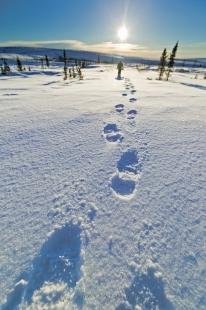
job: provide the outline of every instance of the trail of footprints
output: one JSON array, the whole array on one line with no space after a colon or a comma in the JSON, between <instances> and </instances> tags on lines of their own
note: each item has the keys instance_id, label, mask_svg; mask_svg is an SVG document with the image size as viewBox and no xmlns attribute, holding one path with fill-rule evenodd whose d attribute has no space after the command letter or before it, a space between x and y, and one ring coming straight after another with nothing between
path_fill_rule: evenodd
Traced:
<instances>
[{"instance_id":1,"label":"trail of footprints","mask_svg":"<svg viewBox=\"0 0 206 310\"><path fill-rule=\"evenodd\" d=\"M49 309L50 305L54 309L65 303L71 308L84 309L85 299L84 287L81 285L83 274L84 253L83 246L85 242L82 231L81 224L72 221L56 229L46 240L43 244L38 254L33 261L30 269L22 273L17 280L13 290L7 297L6 303L2 305L2 310L22 308L20 307L36 309L45 307ZM141 172L141 166L138 153L135 149L127 149L121 156L116 167L116 172L112 177L110 184L112 190L118 198L129 199L134 195L136 184ZM115 123L108 123L103 129L103 135L108 143L121 143L123 140L123 134ZM136 304L139 297L139 293L133 283L131 288L127 289L126 294L127 305L122 303L115 309L127 309L128 303L130 307ZM60 209L65 205L64 200L65 197L60 195L54 199L53 204ZM134 119L137 115L137 111L131 108L126 114L128 120ZM114 107L117 113L123 113L125 110L125 104L118 104ZM126 83L126 91L131 89L132 96L136 91L128 79L125 79ZM131 97L128 101L135 102L136 98ZM52 218L55 214L51 214ZM144 303L144 295L142 299Z\"/></svg>"},{"instance_id":2,"label":"trail of footprints","mask_svg":"<svg viewBox=\"0 0 206 310\"><path fill-rule=\"evenodd\" d=\"M118 198L131 199L135 192L136 183L140 175L141 171L141 167L138 152L133 149L129 149L123 153L120 159L117 164L116 172L113 176L110 183L111 188L113 192ZM123 141L123 135L117 125L113 123L108 123L103 130L103 134L107 142L120 143ZM128 99L130 103L135 103L137 100L137 98L132 96L136 93L133 85L129 79L125 79L125 92L122 93L122 96L128 96L130 92L131 97ZM137 110L133 108L127 111L126 112L126 116L127 120L134 120L137 115ZM122 114L125 112L126 108L124 104L118 104L114 106L116 113Z\"/></svg>"}]
</instances>

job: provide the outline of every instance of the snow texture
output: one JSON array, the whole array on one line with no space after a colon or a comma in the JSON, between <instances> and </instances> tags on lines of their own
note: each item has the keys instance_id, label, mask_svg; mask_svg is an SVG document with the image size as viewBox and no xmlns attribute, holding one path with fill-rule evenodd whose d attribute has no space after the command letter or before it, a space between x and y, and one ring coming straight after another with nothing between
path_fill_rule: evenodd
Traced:
<instances>
[{"instance_id":1,"label":"snow texture","mask_svg":"<svg viewBox=\"0 0 206 310\"><path fill-rule=\"evenodd\" d=\"M206 82L203 78L203 72L199 72L199 79L193 79L196 73L189 69L182 72L174 72L170 82L156 80L157 72L149 69L139 72L132 66L125 67L124 76L121 80L116 79L116 65L94 66L83 71L84 80L74 79L63 81L62 68L57 64L44 71L33 65L30 72L16 72L0 78L0 201L1 237L0 254L0 295L1 309L106 309L111 310L148 309L206 309L206 234L205 191L206 169L205 160L206 114L205 110Z\"/></svg>"}]
</instances>

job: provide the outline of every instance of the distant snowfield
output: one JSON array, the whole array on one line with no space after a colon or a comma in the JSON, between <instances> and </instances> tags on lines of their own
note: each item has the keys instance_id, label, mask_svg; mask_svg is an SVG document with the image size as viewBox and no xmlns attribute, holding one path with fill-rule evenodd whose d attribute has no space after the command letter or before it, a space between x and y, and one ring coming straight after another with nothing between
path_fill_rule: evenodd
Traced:
<instances>
[{"instance_id":1,"label":"distant snowfield","mask_svg":"<svg viewBox=\"0 0 206 310\"><path fill-rule=\"evenodd\" d=\"M170 82L156 81L156 72L148 71L139 73L134 68L126 67L123 80L116 80L116 68L109 66L100 66L84 70L84 81L74 80L63 81L61 69L55 67L41 72L36 69L29 73L0 77L0 219L0 295L1 309L127 309L206 309L206 213L205 209L206 155L206 82L200 74L196 81L194 74L174 73Z\"/></svg>"}]
</instances>

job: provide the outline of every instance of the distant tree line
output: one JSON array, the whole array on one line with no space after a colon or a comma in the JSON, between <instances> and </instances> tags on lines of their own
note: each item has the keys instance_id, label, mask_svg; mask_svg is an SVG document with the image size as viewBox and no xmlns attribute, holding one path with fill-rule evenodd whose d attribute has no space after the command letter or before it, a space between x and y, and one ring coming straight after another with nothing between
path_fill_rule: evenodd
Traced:
<instances>
[{"instance_id":1,"label":"distant tree line","mask_svg":"<svg viewBox=\"0 0 206 310\"><path fill-rule=\"evenodd\" d=\"M98 60L93 60L79 59L67 57L66 52L67 51L63 50L63 54L61 55L57 58L50 58L46 55L42 57L37 58L33 58L33 61L37 61L42 70L46 68L50 68L50 62L52 61L56 61L63 62L64 74L64 78L71 77L75 77L76 75L81 76L82 76L81 71L81 69L85 68L89 65L93 63L100 63L100 57L98 54L97 59ZM0 63L0 72L2 75L6 75L7 73L11 72L11 68L8 63L6 59L2 58L0 60L3 63ZM26 66L24 66L19 56L16 59L16 65L17 71L22 72L27 70L31 72L31 68L29 64L26 68ZM68 69L69 66L73 68Z\"/></svg>"},{"instance_id":2,"label":"distant tree line","mask_svg":"<svg viewBox=\"0 0 206 310\"><path fill-rule=\"evenodd\" d=\"M96 60L81 59L72 57L68 57L66 54L66 50L63 50L63 54L52 58L48 57L48 55L44 55L43 57L34 57L32 61L33 62L37 62L36 66L38 64L43 71L46 68L50 68L50 65L51 61L63 62L63 65L64 79L71 78L75 78L73 77L79 76L79 78L82 78L82 69L83 69L92 64L98 64L102 63L109 64L114 63L114 59L112 55L111 60L106 61L101 59L99 54L96 55ZM29 71L31 71L31 66L29 63L26 67L22 62L22 61L19 56L17 56L16 61L16 68L18 72ZM0 61L2 61L2 63L0 63L0 72L3 76L11 72L11 68L8 63L7 60L2 58Z\"/></svg>"}]
</instances>

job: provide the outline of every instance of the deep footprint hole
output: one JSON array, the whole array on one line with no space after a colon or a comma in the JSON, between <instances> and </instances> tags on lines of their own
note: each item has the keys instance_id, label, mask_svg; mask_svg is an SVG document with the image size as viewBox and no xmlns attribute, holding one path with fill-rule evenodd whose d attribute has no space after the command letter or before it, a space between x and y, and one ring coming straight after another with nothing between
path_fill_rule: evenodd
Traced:
<instances>
[{"instance_id":1,"label":"deep footprint hole","mask_svg":"<svg viewBox=\"0 0 206 310\"><path fill-rule=\"evenodd\" d=\"M113 177L111 182L111 186L115 193L121 196L128 196L132 195L135 189L135 182L133 180L123 179L117 175Z\"/></svg>"},{"instance_id":2,"label":"deep footprint hole","mask_svg":"<svg viewBox=\"0 0 206 310\"><path fill-rule=\"evenodd\" d=\"M116 134L109 134L106 136L106 140L109 142L122 142L123 138L124 137L120 134L118 133Z\"/></svg>"},{"instance_id":3,"label":"deep footprint hole","mask_svg":"<svg viewBox=\"0 0 206 310\"><path fill-rule=\"evenodd\" d=\"M120 172L127 173L131 173L137 175L140 170L139 156L136 150L131 149L124 153L122 155L120 159L117 164L118 171Z\"/></svg>"},{"instance_id":4,"label":"deep footprint hole","mask_svg":"<svg viewBox=\"0 0 206 310\"><path fill-rule=\"evenodd\" d=\"M124 109L124 105L122 104L117 104L115 107L116 111L118 112L122 112Z\"/></svg>"},{"instance_id":5,"label":"deep footprint hole","mask_svg":"<svg viewBox=\"0 0 206 310\"><path fill-rule=\"evenodd\" d=\"M114 132L118 132L119 131L116 124L110 123L111 124L107 124L104 128L104 134L106 134Z\"/></svg>"}]
</instances>

